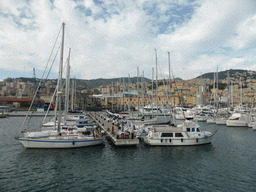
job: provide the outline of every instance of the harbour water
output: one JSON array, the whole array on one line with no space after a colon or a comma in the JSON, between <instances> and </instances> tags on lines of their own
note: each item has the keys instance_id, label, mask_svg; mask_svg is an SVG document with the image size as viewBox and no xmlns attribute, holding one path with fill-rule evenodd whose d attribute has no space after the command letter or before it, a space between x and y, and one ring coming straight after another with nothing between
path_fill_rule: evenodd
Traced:
<instances>
[{"instance_id":1,"label":"harbour water","mask_svg":"<svg viewBox=\"0 0 256 192\"><path fill-rule=\"evenodd\" d=\"M106 140L104 145L77 149L26 149L14 138L18 133L24 117L9 117L0 120L0 191L94 191L256 191L256 132L249 128L240 128L236 127L232 128L213 124L199 123L202 130L218 130L219 132L214 136L212 144L200 146L180 147L154 147L148 146L141 142L137 147L127 148L116 148L110 141ZM38 128L38 124L42 121L42 117L35 117L31 119L32 128Z\"/></svg>"}]
</instances>

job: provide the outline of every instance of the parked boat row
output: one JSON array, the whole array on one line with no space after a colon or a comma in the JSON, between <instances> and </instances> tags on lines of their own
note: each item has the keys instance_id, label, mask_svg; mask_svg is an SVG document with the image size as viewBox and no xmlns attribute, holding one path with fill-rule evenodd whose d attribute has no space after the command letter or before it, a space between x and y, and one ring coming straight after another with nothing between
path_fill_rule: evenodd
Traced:
<instances>
[{"instance_id":1,"label":"parked boat row","mask_svg":"<svg viewBox=\"0 0 256 192\"><path fill-rule=\"evenodd\" d=\"M118 124L119 128L118 135L131 135L132 132L135 137L140 139L149 145L168 146L177 146L198 145L207 144L211 143L212 138L217 131L201 131L201 129L197 122L193 121L189 121L187 120L177 126L175 126L168 124L165 125L154 122L145 121L140 119L133 119L128 116L122 116L118 114L114 114L108 112L108 113L100 115L100 117L106 120L114 125L116 123L116 119L119 119Z\"/></svg>"}]
</instances>

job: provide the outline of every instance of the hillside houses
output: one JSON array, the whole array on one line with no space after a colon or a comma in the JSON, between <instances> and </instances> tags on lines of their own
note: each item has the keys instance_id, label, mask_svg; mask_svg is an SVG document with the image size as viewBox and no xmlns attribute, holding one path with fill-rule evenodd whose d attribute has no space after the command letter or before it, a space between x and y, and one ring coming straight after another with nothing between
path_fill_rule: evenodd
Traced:
<instances>
[{"instance_id":1,"label":"hillside houses","mask_svg":"<svg viewBox=\"0 0 256 192\"><path fill-rule=\"evenodd\" d=\"M222 74L225 78L219 79L217 88L217 82L214 87L214 80L209 78L197 78L189 80L176 80L174 81L158 80L158 89L156 89L156 84L155 80L152 88L152 82L146 81L133 83L126 81L118 80L112 83L90 88L88 83L83 85L83 80L79 80L79 89L72 90L69 94L73 93L75 102L77 107L82 108L95 106L105 108L123 108L128 109L129 107L134 109L153 103L165 106L186 106L191 107L197 105L212 104L218 102L224 105L237 105L241 103L249 105L254 104L254 99L256 88L256 74L252 71L243 72L241 73L233 71L230 75L229 81L230 83L228 87L228 79L226 75ZM0 82L0 98L33 98L35 87L34 79L13 79L9 78ZM42 85L39 91L40 98L46 103L50 103L53 94L56 87L56 79L51 80L43 80ZM39 80L37 80L36 85L38 84ZM102 78L100 82L104 82ZM93 80L95 84L97 80Z\"/></svg>"}]
</instances>

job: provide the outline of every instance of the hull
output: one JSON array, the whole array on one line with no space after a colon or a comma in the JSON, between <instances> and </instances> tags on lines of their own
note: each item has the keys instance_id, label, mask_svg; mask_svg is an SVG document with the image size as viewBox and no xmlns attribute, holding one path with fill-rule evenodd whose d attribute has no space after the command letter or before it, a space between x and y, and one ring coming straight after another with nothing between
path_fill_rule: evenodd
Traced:
<instances>
[{"instance_id":1,"label":"hull","mask_svg":"<svg viewBox=\"0 0 256 192\"><path fill-rule=\"evenodd\" d=\"M19 140L25 148L75 148L84 147L102 144L103 143L103 139L102 138L98 139L80 139L76 140L62 139L55 139L41 138L33 139L23 138L19 138Z\"/></svg>"},{"instance_id":2,"label":"hull","mask_svg":"<svg viewBox=\"0 0 256 192\"><path fill-rule=\"evenodd\" d=\"M206 117L196 117L195 119L199 122L206 122Z\"/></svg>"},{"instance_id":3,"label":"hull","mask_svg":"<svg viewBox=\"0 0 256 192\"><path fill-rule=\"evenodd\" d=\"M206 121L208 124L212 124L216 123L215 119L207 119L207 121Z\"/></svg>"},{"instance_id":4,"label":"hull","mask_svg":"<svg viewBox=\"0 0 256 192\"><path fill-rule=\"evenodd\" d=\"M175 118L175 119L180 120L184 120L185 119L184 115L180 114L182 115L177 115L176 113Z\"/></svg>"},{"instance_id":5,"label":"hull","mask_svg":"<svg viewBox=\"0 0 256 192\"><path fill-rule=\"evenodd\" d=\"M243 121L231 120L227 120L226 123L227 126L240 127L247 127L247 122Z\"/></svg>"},{"instance_id":6,"label":"hull","mask_svg":"<svg viewBox=\"0 0 256 192\"><path fill-rule=\"evenodd\" d=\"M199 145L210 144L212 139L212 137L207 137L207 138L189 139L184 138L183 140L181 139L151 139L147 138L144 140L146 144L154 146L190 146Z\"/></svg>"},{"instance_id":7,"label":"hull","mask_svg":"<svg viewBox=\"0 0 256 192\"><path fill-rule=\"evenodd\" d=\"M221 125L226 125L226 121L228 120L224 119L222 120L216 120L216 124Z\"/></svg>"}]
</instances>

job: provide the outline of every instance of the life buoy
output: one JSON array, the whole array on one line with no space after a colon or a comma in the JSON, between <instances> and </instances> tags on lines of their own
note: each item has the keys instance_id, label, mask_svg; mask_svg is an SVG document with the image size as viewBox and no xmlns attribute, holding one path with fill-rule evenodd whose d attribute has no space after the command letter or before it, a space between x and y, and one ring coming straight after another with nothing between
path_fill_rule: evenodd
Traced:
<instances>
[{"instance_id":1,"label":"life buoy","mask_svg":"<svg viewBox=\"0 0 256 192\"><path fill-rule=\"evenodd\" d=\"M121 132L120 139L122 138L121 136L123 135L123 140L124 138L125 140L125 135L126 134L122 133Z\"/></svg>"}]
</instances>

